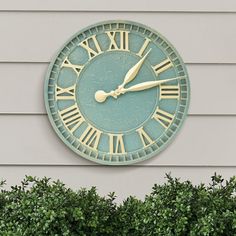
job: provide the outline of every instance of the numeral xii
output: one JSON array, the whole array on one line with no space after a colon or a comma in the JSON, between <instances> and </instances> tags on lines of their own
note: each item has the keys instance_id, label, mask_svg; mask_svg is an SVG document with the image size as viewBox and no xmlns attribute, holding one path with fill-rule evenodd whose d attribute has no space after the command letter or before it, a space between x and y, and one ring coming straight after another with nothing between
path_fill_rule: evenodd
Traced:
<instances>
[{"instance_id":1,"label":"numeral xii","mask_svg":"<svg viewBox=\"0 0 236 236\"><path fill-rule=\"evenodd\" d=\"M112 50L118 50L125 51L129 51L129 32L127 31L109 31L105 33L107 34L107 35L110 40L109 51Z\"/></svg>"}]
</instances>

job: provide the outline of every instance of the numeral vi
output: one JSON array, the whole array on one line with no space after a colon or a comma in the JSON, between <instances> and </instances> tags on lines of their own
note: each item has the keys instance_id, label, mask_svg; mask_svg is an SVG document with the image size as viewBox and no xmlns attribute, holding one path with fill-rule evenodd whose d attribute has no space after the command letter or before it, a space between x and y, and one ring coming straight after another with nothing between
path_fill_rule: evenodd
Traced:
<instances>
[{"instance_id":1,"label":"numeral vi","mask_svg":"<svg viewBox=\"0 0 236 236\"><path fill-rule=\"evenodd\" d=\"M123 154L127 153L125 152L125 148L123 139L123 135L121 134L117 135L109 134L109 152L112 154Z\"/></svg>"}]
</instances>

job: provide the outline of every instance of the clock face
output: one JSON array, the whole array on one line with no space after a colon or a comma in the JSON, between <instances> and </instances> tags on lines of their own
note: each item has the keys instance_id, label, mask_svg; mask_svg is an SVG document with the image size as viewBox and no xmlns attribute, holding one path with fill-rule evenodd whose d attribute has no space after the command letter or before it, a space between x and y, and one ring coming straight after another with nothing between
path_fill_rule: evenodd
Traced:
<instances>
[{"instance_id":1,"label":"clock face","mask_svg":"<svg viewBox=\"0 0 236 236\"><path fill-rule=\"evenodd\" d=\"M161 35L148 27L137 23L126 21L109 21L93 25L79 32L67 42L50 65L45 83L45 100L48 116L56 132L66 145L79 155L89 160L104 164L112 164L117 165L128 164L144 160L156 155L169 144L179 129L187 112L189 101L189 82L184 63L172 45Z\"/></svg>"}]
</instances>

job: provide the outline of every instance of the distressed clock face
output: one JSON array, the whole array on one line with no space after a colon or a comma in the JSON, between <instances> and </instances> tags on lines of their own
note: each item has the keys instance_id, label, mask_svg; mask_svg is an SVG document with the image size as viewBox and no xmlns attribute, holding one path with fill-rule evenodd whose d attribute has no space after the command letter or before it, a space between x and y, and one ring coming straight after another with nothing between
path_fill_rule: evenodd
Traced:
<instances>
[{"instance_id":1,"label":"distressed clock face","mask_svg":"<svg viewBox=\"0 0 236 236\"><path fill-rule=\"evenodd\" d=\"M100 23L87 28L79 32L64 45L50 65L45 83L45 102L49 118L58 135L68 147L81 156L92 161L105 164L113 164L117 165L128 164L144 160L157 154L168 145L180 127L187 112L189 100L189 83L185 66L173 46L161 35L148 27L137 23L125 21L110 21Z\"/></svg>"}]
</instances>

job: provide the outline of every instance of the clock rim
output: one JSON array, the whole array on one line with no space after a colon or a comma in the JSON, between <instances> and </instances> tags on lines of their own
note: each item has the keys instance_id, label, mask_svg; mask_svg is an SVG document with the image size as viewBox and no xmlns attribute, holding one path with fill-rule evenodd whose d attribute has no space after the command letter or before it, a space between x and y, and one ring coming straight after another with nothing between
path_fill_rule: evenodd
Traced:
<instances>
[{"instance_id":1,"label":"clock rim","mask_svg":"<svg viewBox=\"0 0 236 236\"><path fill-rule=\"evenodd\" d=\"M191 97L191 93L190 89L191 89L189 77L185 64L182 58L174 46L160 33L156 30L148 26L141 23L135 21L114 19L116 20L111 20L101 21L94 24L89 25L86 27L78 31L74 34L67 40L63 44L56 52L52 58L49 64L44 80L44 104L46 109L48 120L49 118L50 123L57 135L64 144L72 151L81 158L82 157L94 163L111 166L123 166L137 163L145 161L151 158L157 157L160 153L164 150L175 140L187 117L190 104ZM109 161L105 160L97 159L86 154L75 148L61 133L55 123L50 110L48 100L48 87L51 71L59 55L66 45L70 42L76 37L80 34L94 27L101 25L108 24L113 23L130 24L140 26L153 32L166 42L171 48L176 55L179 60L181 65L183 65L183 70L186 76L187 86L187 98L184 112L179 124L176 129L171 136L161 147L156 150L151 152L152 153L147 154L143 157L131 160L119 161Z\"/></svg>"}]
</instances>

